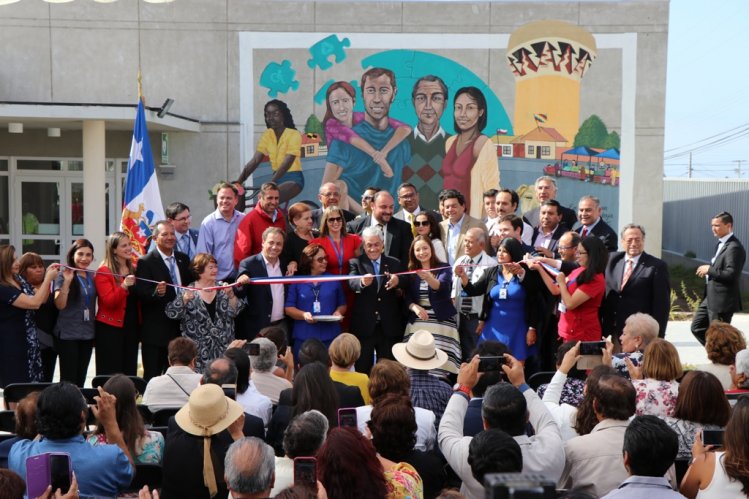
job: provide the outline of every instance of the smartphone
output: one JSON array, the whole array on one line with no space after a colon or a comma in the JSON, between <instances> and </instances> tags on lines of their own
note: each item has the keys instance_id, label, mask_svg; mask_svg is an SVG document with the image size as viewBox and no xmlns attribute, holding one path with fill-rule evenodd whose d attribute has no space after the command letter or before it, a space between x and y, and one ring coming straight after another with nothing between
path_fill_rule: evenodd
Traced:
<instances>
[{"instance_id":1,"label":"smartphone","mask_svg":"<svg viewBox=\"0 0 749 499\"><path fill-rule=\"evenodd\" d=\"M358 428L357 417L356 408L340 408L338 411L338 427L349 427Z\"/></svg>"},{"instance_id":2,"label":"smartphone","mask_svg":"<svg viewBox=\"0 0 749 499\"><path fill-rule=\"evenodd\" d=\"M224 392L225 396L232 399L232 400L236 400L236 385L234 384L225 384L221 385L221 387Z\"/></svg>"},{"instance_id":3,"label":"smartphone","mask_svg":"<svg viewBox=\"0 0 749 499\"><path fill-rule=\"evenodd\" d=\"M69 453L46 453L27 458L26 463L26 474L27 492L30 497L37 497L42 496L50 484L53 491L60 489L63 493L67 492L71 486L72 474L72 468Z\"/></svg>"},{"instance_id":4,"label":"smartphone","mask_svg":"<svg viewBox=\"0 0 749 499\"><path fill-rule=\"evenodd\" d=\"M259 354L259 347L260 345L256 343L246 343L247 351L249 356L258 356Z\"/></svg>"},{"instance_id":5,"label":"smartphone","mask_svg":"<svg viewBox=\"0 0 749 499\"><path fill-rule=\"evenodd\" d=\"M722 446L723 442L724 430L714 430L702 429L702 441L704 445Z\"/></svg>"},{"instance_id":6,"label":"smartphone","mask_svg":"<svg viewBox=\"0 0 749 499\"><path fill-rule=\"evenodd\" d=\"M299 485L309 487L316 489L317 483L316 459L313 457L296 457L294 460L294 485Z\"/></svg>"},{"instance_id":7,"label":"smartphone","mask_svg":"<svg viewBox=\"0 0 749 499\"><path fill-rule=\"evenodd\" d=\"M501 371L501 366L505 364L506 360L504 356L480 356L479 361L478 372Z\"/></svg>"},{"instance_id":8,"label":"smartphone","mask_svg":"<svg viewBox=\"0 0 749 499\"><path fill-rule=\"evenodd\" d=\"M580 347L580 355L602 355L602 349L606 348L606 341L588 341L586 342L581 342Z\"/></svg>"}]
</instances>

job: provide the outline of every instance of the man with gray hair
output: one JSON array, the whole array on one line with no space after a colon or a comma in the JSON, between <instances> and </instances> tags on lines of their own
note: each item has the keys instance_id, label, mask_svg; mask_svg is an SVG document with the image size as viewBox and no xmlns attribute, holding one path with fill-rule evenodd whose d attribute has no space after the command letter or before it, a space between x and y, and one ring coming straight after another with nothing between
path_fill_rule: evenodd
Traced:
<instances>
[{"instance_id":1,"label":"man with gray hair","mask_svg":"<svg viewBox=\"0 0 749 499\"><path fill-rule=\"evenodd\" d=\"M250 355L251 368L252 370L251 379L258 391L269 398L273 404L277 404L281 390L282 391L293 386L287 379L274 375L272 371L276 364L278 352L277 348L273 342L266 338L256 338L250 344L259 344L259 350L258 355Z\"/></svg>"},{"instance_id":2,"label":"man with gray hair","mask_svg":"<svg viewBox=\"0 0 749 499\"><path fill-rule=\"evenodd\" d=\"M542 176L536 179L534 186L534 195L539 204L539 206L528 211L523 214L525 221L533 227L538 227L540 220L540 205L544 201L556 199L557 193L557 187L555 179L549 176ZM562 205L560 209L562 217L562 221L568 228L572 229L577 221L577 217L574 210Z\"/></svg>"},{"instance_id":3,"label":"man with gray hair","mask_svg":"<svg viewBox=\"0 0 749 499\"><path fill-rule=\"evenodd\" d=\"M275 458L273 449L259 438L251 437L246 437L233 442L227 451L224 462L225 470L224 478L230 493L230 497L234 499L255 499L270 497L270 492L274 485L275 477Z\"/></svg>"},{"instance_id":4,"label":"man with gray hair","mask_svg":"<svg viewBox=\"0 0 749 499\"><path fill-rule=\"evenodd\" d=\"M290 421L284 433L283 448L286 456L276 457L275 462L276 478L274 487L270 496L275 496L282 490L294 484L293 464L296 457L302 457L315 456L317 452L324 442L329 428L328 420L322 413L316 410L309 410L295 417Z\"/></svg>"},{"instance_id":5,"label":"man with gray hair","mask_svg":"<svg viewBox=\"0 0 749 499\"><path fill-rule=\"evenodd\" d=\"M729 370L732 382L731 389L726 391L727 396L736 394L749 393L749 349L744 349L736 353L734 364L729 366ZM735 403L735 400L731 400L732 404Z\"/></svg>"},{"instance_id":6,"label":"man with gray hair","mask_svg":"<svg viewBox=\"0 0 749 499\"><path fill-rule=\"evenodd\" d=\"M497 265L497 260L486 253L487 237L486 233L482 228L475 227L467 230L464 239L465 254L457 258L453 266L453 280L452 295L458 314L458 325L463 361L468 361L476 346L477 336L483 328L483 322L478 321L483 307L483 295L470 297L462 290L461 279L455 271L458 266L465 266L465 272L470 282L474 283L478 281L486 270Z\"/></svg>"},{"instance_id":7,"label":"man with gray hair","mask_svg":"<svg viewBox=\"0 0 749 499\"><path fill-rule=\"evenodd\" d=\"M580 234L583 239L589 236L593 236L599 238L604 244L609 252L616 252L618 248L616 232L602 219L602 208L600 205L600 201L596 196L586 195L581 198L578 204L578 217L579 225L574 230Z\"/></svg>"},{"instance_id":8,"label":"man with gray hair","mask_svg":"<svg viewBox=\"0 0 749 499\"><path fill-rule=\"evenodd\" d=\"M362 277L358 279L352 279L348 281L350 288L356 293L350 327L350 332L358 338L361 344L361 353L356 363L356 371L368 374L373 364L373 357L376 350L378 359L386 358L393 360L392 346L403 339L404 324L397 289L403 285L395 274L404 270L399 260L385 255L382 232L377 227L366 227L362 233L362 245L364 252L359 256L350 260L350 275Z\"/></svg>"}]
</instances>

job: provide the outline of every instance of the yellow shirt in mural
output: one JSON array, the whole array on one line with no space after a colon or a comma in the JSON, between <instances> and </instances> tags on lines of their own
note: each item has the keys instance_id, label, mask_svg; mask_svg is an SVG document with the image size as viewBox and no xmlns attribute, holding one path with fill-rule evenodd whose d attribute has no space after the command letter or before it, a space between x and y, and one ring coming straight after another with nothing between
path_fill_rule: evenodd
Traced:
<instances>
[{"instance_id":1,"label":"yellow shirt in mural","mask_svg":"<svg viewBox=\"0 0 749 499\"><path fill-rule=\"evenodd\" d=\"M276 140L276 135L273 129L267 129L263 134L258 142L257 151L261 152L269 157L273 171L277 171L286 155L290 154L296 157L287 172L302 171L300 158L301 152L301 135L297 130L286 128L282 134L280 140Z\"/></svg>"}]
</instances>

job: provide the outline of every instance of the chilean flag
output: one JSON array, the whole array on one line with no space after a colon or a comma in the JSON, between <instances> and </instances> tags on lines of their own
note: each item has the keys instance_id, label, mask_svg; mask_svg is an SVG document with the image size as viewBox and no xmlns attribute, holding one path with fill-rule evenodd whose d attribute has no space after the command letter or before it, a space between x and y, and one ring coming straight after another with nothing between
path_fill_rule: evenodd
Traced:
<instances>
[{"instance_id":1,"label":"chilean flag","mask_svg":"<svg viewBox=\"0 0 749 499\"><path fill-rule=\"evenodd\" d=\"M133 250L133 261L146 254L151 235L151 227L154 222L164 219L164 213L157 179L149 137L147 131L145 114L143 102L139 100L127 170L121 224L121 230L130 237Z\"/></svg>"}]
</instances>

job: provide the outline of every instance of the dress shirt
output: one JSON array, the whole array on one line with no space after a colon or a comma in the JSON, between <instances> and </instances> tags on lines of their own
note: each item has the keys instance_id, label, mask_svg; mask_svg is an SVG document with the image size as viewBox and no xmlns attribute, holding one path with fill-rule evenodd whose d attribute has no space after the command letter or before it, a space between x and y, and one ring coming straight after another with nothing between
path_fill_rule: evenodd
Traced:
<instances>
[{"instance_id":1,"label":"dress shirt","mask_svg":"<svg viewBox=\"0 0 749 499\"><path fill-rule=\"evenodd\" d=\"M718 239L718 241L715 254L711 260L711 264L713 264L718 255L725 244L728 240L729 238L733 237L734 233L730 231L730 233Z\"/></svg>"},{"instance_id":2,"label":"dress shirt","mask_svg":"<svg viewBox=\"0 0 749 499\"><path fill-rule=\"evenodd\" d=\"M253 381L250 381L247 390L243 393L236 393L236 401L243 406L245 412L258 417L263 420L263 425L267 428L272 415L272 403L270 398L260 393L257 389Z\"/></svg>"},{"instance_id":3,"label":"dress shirt","mask_svg":"<svg viewBox=\"0 0 749 499\"><path fill-rule=\"evenodd\" d=\"M444 137L446 134L445 130L441 127L433 134L431 138L427 139L425 135L420 131L417 125L414 129L413 133L415 138L420 138L423 142L427 143L431 142L439 137Z\"/></svg>"},{"instance_id":4,"label":"dress shirt","mask_svg":"<svg viewBox=\"0 0 749 499\"><path fill-rule=\"evenodd\" d=\"M548 249L552 241L552 237L554 233L557 229L558 225L553 228L547 233L544 233L539 225L539 231L535 241L533 241L531 245L535 248L536 247L542 247Z\"/></svg>"},{"instance_id":5,"label":"dress shirt","mask_svg":"<svg viewBox=\"0 0 749 499\"><path fill-rule=\"evenodd\" d=\"M622 281L620 281L620 289L624 286L623 278L626 273L626 269L629 264L629 261L631 261L631 267L632 273L637 265L642 254L642 253L634 257L626 256L624 262L624 270L622 276ZM629 277L631 279L631 273Z\"/></svg>"},{"instance_id":6,"label":"dress shirt","mask_svg":"<svg viewBox=\"0 0 749 499\"><path fill-rule=\"evenodd\" d=\"M275 322L284 318L284 307L285 301L283 284L269 284L272 298L271 322ZM268 277L283 277L280 264L280 259L277 259L274 265L263 254L262 256L265 264Z\"/></svg>"},{"instance_id":7,"label":"dress shirt","mask_svg":"<svg viewBox=\"0 0 749 499\"><path fill-rule=\"evenodd\" d=\"M196 246L189 232L189 231L181 234L175 230L175 234L177 239L177 247L179 251L186 254L191 262L196 254Z\"/></svg>"},{"instance_id":8,"label":"dress shirt","mask_svg":"<svg viewBox=\"0 0 749 499\"><path fill-rule=\"evenodd\" d=\"M677 499L686 497L674 490L673 490L668 480L664 477L637 476L635 475L628 478L616 489L606 495L601 499L640 499L646 497L649 499Z\"/></svg>"},{"instance_id":9,"label":"dress shirt","mask_svg":"<svg viewBox=\"0 0 749 499\"><path fill-rule=\"evenodd\" d=\"M383 248L386 247L386 241L388 233L387 232L387 223L380 222L376 220L373 214L370 218L371 222L370 226L373 227L380 228L381 232L382 232L383 244Z\"/></svg>"},{"instance_id":10,"label":"dress shirt","mask_svg":"<svg viewBox=\"0 0 749 499\"><path fill-rule=\"evenodd\" d=\"M173 284L182 285L179 269L177 266L176 257L175 259L173 251L171 255L167 255L164 253L157 246L156 250L159 254L163 260L171 276L172 276Z\"/></svg>"},{"instance_id":11,"label":"dress shirt","mask_svg":"<svg viewBox=\"0 0 749 499\"><path fill-rule=\"evenodd\" d=\"M471 301L471 307L470 313L481 313L483 305L484 296L482 295L471 297L463 296L461 281L457 276L455 271L458 266L467 263L472 259L476 266L472 268L470 272L466 270L469 275L469 282L476 283L487 270L497 265L497 260L482 250L480 253L472 258L467 255L464 255L457 258L453 266L453 278L452 297L455 301L456 310L463 311L463 305L465 301Z\"/></svg>"},{"instance_id":12,"label":"dress shirt","mask_svg":"<svg viewBox=\"0 0 749 499\"><path fill-rule=\"evenodd\" d=\"M580 233L582 237L582 234L583 230L586 230L586 238L591 233L594 228L599 222L602 219L599 217L595 222L589 225L582 225L582 228Z\"/></svg>"},{"instance_id":13,"label":"dress shirt","mask_svg":"<svg viewBox=\"0 0 749 499\"><path fill-rule=\"evenodd\" d=\"M452 266L459 255L455 254L457 250L459 237L461 231L462 225L465 220L465 213L459 221L454 224L448 220L447 250L448 256L448 263Z\"/></svg>"},{"instance_id":14,"label":"dress shirt","mask_svg":"<svg viewBox=\"0 0 749 499\"><path fill-rule=\"evenodd\" d=\"M281 391L292 387L292 384L284 378L275 375L270 372L260 372L253 370L251 374L251 379L258 391L259 392L269 398L273 404L277 404L278 402Z\"/></svg>"},{"instance_id":15,"label":"dress shirt","mask_svg":"<svg viewBox=\"0 0 749 499\"><path fill-rule=\"evenodd\" d=\"M411 400L414 407L420 407L432 411L435 416L437 425L438 425L447 404L452 394L452 389L448 384L424 370L417 370L409 368L408 371L411 382Z\"/></svg>"},{"instance_id":16,"label":"dress shirt","mask_svg":"<svg viewBox=\"0 0 749 499\"><path fill-rule=\"evenodd\" d=\"M153 377L148 383L142 399L142 404L147 406L152 411L168 408L177 408L181 407L188 402L190 393L200 384L201 374L194 372L190 367L184 366L170 366L164 375Z\"/></svg>"},{"instance_id":17,"label":"dress shirt","mask_svg":"<svg viewBox=\"0 0 749 499\"><path fill-rule=\"evenodd\" d=\"M234 244L236 233L240 223L245 215L236 209L230 221L225 220L218 209L205 217L201 224L196 252L212 254L216 258L218 265L218 280L225 280L230 277L234 277Z\"/></svg>"}]
</instances>

